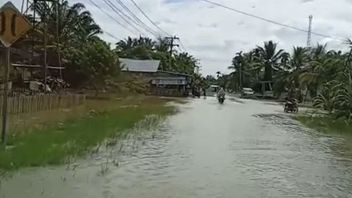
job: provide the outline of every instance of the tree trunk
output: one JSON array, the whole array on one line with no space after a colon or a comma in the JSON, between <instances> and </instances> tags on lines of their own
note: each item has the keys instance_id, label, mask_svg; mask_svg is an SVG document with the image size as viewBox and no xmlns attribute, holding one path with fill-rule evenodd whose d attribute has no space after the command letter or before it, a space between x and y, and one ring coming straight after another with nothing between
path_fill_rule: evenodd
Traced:
<instances>
[{"instance_id":1,"label":"tree trunk","mask_svg":"<svg viewBox=\"0 0 352 198\"><path fill-rule=\"evenodd\" d=\"M265 64L264 79L266 81L272 81L272 69L271 65L267 63L268 64Z\"/></svg>"}]
</instances>

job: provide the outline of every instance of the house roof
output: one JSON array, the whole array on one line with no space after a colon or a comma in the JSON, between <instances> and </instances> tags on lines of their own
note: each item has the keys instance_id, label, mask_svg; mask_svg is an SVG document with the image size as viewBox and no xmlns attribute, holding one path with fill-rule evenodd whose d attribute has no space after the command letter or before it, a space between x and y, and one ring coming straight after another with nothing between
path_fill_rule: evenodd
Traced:
<instances>
[{"instance_id":1,"label":"house roof","mask_svg":"<svg viewBox=\"0 0 352 198\"><path fill-rule=\"evenodd\" d=\"M157 72L160 64L160 61L158 60L138 60L121 58L119 59L123 71L138 72L142 72L153 73Z\"/></svg>"}]
</instances>

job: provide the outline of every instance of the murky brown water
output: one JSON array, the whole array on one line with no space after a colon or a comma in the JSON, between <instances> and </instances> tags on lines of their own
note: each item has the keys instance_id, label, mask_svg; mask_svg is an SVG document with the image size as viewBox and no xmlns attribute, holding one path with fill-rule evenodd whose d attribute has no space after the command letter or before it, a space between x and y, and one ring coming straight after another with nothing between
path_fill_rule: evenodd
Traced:
<instances>
[{"instance_id":1,"label":"murky brown water","mask_svg":"<svg viewBox=\"0 0 352 198\"><path fill-rule=\"evenodd\" d=\"M0 198L37 198L41 197L56 198L139 198L201 198L266 197L270 198L295 197L352 197L352 159L351 138L334 135L326 135L313 132L303 127L283 114L281 106L255 101L245 101L241 103L234 101L227 100L224 105L218 105L214 97L206 100L195 100L180 106L181 112L176 115L172 116L161 125L157 131L152 128L146 130L140 129L128 138L114 147L99 152L68 166L51 168L29 169L17 173L10 178L1 181Z\"/></svg>"}]
</instances>

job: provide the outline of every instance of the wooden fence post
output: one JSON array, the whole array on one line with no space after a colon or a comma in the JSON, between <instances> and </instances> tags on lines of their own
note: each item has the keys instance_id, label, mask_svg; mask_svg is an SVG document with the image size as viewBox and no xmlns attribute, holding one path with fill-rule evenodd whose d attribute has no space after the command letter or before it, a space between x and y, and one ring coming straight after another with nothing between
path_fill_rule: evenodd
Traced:
<instances>
[{"instance_id":1,"label":"wooden fence post","mask_svg":"<svg viewBox=\"0 0 352 198\"><path fill-rule=\"evenodd\" d=\"M21 96L19 96L17 102L17 113L20 113L21 111L20 106L21 102L20 104L21 100L20 102L21 98Z\"/></svg>"},{"instance_id":2,"label":"wooden fence post","mask_svg":"<svg viewBox=\"0 0 352 198\"><path fill-rule=\"evenodd\" d=\"M75 107L74 106L85 104L86 100L86 96L82 94L57 95L45 94L46 95L23 96L20 95L11 97L8 98L8 112L12 114L26 113L30 113L42 111L51 111L55 109ZM2 98L0 96L0 103L2 102ZM0 104L0 111L2 110L2 106Z\"/></svg>"}]
</instances>

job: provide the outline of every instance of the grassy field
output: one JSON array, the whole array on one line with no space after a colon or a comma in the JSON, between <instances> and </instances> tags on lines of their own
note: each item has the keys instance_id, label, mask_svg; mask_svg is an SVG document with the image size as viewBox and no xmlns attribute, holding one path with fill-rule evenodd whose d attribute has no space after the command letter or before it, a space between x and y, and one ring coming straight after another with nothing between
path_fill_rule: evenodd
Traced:
<instances>
[{"instance_id":1,"label":"grassy field","mask_svg":"<svg viewBox=\"0 0 352 198\"><path fill-rule=\"evenodd\" d=\"M86 105L68 110L53 112L44 112L33 115L22 115L21 120L26 120L26 125L18 124L18 127L10 133L8 141L9 148L0 150L0 169L8 171L24 167L40 166L62 164L67 157L84 155L90 149L109 137L115 137L128 129L133 127L135 123L141 120L146 116L151 114L164 115L172 112L173 108L165 105L169 100L157 98L134 97L121 100L88 100ZM34 116L37 119L30 119Z\"/></svg>"},{"instance_id":2,"label":"grassy field","mask_svg":"<svg viewBox=\"0 0 352 198\"><path fill-rule=\"evenodd\" d=\"M305 125L310 128L315 129L320 132L327 133L332 133L351 134L352 136L352 123L349 123L342 119L336 119L327 115L325 116L314 116L316 117L305 115L300 115L294 118L296 118L296 119Z\"/></svg>"}]
</instances>

